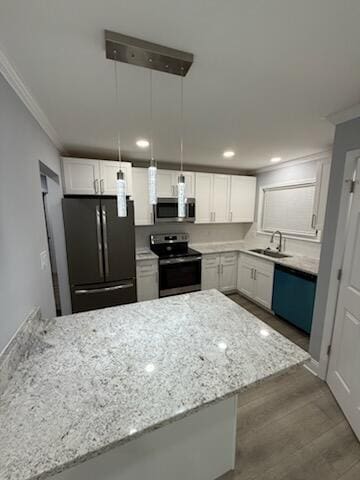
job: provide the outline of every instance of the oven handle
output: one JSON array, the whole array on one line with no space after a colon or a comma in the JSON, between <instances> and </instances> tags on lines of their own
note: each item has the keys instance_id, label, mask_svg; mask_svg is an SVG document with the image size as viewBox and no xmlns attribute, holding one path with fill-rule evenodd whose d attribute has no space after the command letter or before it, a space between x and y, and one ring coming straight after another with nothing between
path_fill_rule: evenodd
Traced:
<instances>
[{"instance_id":1,"label":"oven handle","mask_svg":"<svg viewBox=\"0 0 360 480\"><path fill-rule=\"evenodd\" d=\"M187 257L183 258L165 259L159 260L159 265L164 265L180 263L185 263L197 261L199 261L203 258L200 256L196 256L198 257Z\"/></svg>"}]
</instances>

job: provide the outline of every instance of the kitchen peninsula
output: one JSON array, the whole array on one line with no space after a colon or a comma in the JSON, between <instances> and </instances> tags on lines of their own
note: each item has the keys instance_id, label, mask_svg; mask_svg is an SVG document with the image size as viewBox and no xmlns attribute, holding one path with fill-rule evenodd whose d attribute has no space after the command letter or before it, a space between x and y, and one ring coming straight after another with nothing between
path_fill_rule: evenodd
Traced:
<instances>
[{"instance_id":1,"label":"kitchen peninsula","mask_svg":"<svg viewBox=\"0 0 360 480\"><path fill-rule=\"evenodd\" d=\"M236 428L236 396L251 385L303 363L309 355L215 289L61 317L50 321L36 345L21 362L0 399L0 480L35 480L54 476L56 480L109 479L131 480L145 478L161 480L172 479L212 480L234 467Z\"/></svg>"}]
</instances>

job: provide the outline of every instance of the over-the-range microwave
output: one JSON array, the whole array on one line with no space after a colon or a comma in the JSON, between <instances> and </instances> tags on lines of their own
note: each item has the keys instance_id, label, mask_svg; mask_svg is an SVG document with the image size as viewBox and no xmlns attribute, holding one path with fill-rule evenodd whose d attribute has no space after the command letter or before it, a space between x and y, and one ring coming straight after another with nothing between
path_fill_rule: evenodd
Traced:
<instances>
[{"instance_id":1,"label":"over-the-range microwave","mask_svg":"<svg viewBox=\"0 0 360 480\"><path fill-rule=\"evenodd\" d=\"M154 211L155 223L164 223L187 222L195 222L195 198L187 198L185 205L185 217L181 218L178 217L178 199L173 197L160 197L157 199L157 203L154 207Z\"/></svg>"}]
</instances>

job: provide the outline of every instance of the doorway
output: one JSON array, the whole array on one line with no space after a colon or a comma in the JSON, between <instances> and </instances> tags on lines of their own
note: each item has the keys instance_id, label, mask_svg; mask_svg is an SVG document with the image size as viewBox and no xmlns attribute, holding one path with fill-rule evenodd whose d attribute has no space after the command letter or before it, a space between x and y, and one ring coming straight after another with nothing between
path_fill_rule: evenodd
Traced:
<instances>
[{"instance_id":1,"label":"doorway","mask_svg":"<svg viewBox=\"0 0 360 480\"><path fill-rule=\"evenodd\" d=\"M327 379L329 386L358 438L360 439L360 377L359 373L360 367L360 159L358 159L352 178L347 179L351 193L348 209L345 245L335 317L328 370Z\"/></svg>"}]
</instances>

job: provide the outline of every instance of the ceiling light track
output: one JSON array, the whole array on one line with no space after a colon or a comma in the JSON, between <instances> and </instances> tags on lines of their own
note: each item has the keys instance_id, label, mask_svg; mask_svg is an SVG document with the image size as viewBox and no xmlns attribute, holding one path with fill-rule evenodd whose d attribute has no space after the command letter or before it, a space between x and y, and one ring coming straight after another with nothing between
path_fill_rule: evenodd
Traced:
<instances>
[{"instance_id":1,"label":"ceiling light track","mask_svg":"<svg viewBox=\"0 0 360 480\"><path fill-rule=\"evenodd\" d=\"M194 58L193 54L152 43L144 40L105 30L106 58L117 61L130 64L185 77L191 66Z\"/></svg>"}]
</instances>

